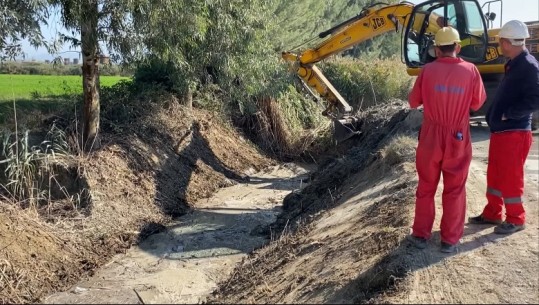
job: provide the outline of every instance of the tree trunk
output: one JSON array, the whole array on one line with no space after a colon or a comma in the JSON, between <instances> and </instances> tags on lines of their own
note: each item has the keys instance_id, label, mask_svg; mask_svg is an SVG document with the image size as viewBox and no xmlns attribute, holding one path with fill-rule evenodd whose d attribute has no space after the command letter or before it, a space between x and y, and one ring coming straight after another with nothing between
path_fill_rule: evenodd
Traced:
<instances>
[{"instance_id":1,"label":"tree trunk","mask_svg":"<svg viewBox=\"0 0 539 305\"><path fill-rule=\"evenodd\" d=\"M193 91L190 87L187 89L187 93L184 96L184 103L186 107L190 110L192 109L193 105Z\"/></svg>"},{"instance_id":2,"label":"tree trunk","mask_svg":"<svg viewBox=\"0 0 539 305\"><path fill-rule=\"evenodd\" d=\"M100 115L99 88L98 53L98 36L97 32L98 20L98 0L83 0L81 3L81 10L83 14L81 17L81 38L83 89L84 103L83 109L82 128L83 133L82 144L82 148L87 151L96 146L97 137L99 129Z\"/></svg>"}]
</instances>

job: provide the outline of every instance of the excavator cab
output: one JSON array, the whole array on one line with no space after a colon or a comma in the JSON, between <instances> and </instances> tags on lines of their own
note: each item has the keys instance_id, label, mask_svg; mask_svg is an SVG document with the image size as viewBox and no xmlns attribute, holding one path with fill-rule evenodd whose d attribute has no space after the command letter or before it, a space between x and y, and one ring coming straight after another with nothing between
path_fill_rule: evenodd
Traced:
<instances>
[{"instance_id":1,"label":"excavator cab","mask_svg":"<svg viewBox=\"0 0 539 305\"><path fill-rule=\"evenodd\" d=\"M419 68L428 63L435 60L434 43L434 36L439 29L445 26L450 26L458 30L461 40L461 51L458 56L467 61L474 63L480 63L484 62L488 43L487 26L486 21L480 6L476 0L435 0L424 2L415 6L409 18L403 40L403 55L407 66L412 75L419 73Z\"/></svg>"}]
</instances>

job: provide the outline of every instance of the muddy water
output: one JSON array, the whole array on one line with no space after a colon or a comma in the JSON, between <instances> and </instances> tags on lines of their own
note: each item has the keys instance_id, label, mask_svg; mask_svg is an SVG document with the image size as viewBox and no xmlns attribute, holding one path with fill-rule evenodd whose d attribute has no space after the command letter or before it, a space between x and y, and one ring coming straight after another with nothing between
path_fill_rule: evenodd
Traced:
<instances>
[{"instance_id":1,"label":"muddy water","mask_svg":"<svg viewBox=\"0 0 539 305\"><path fill-rule=\"evenodd\" d=\"M230 275L236 263L240 262L250 251L265 244L268 240L259 234L261 228L273 222L280 211L283 198L290 192L304 186L308 173L308 168L298 165L286 164L270 168L261 173L249 173L250 178L249 182L222 189L211 198L196 202L197 209L191 213L180 218L164 232L151 236L139 245L131 249L124 255L118 255L96 272L94 276L80 282L67 291L52 295L45 299L43 303L162 303L202 303L216 287L217 283Z\"/></svg>"}]
</instances>

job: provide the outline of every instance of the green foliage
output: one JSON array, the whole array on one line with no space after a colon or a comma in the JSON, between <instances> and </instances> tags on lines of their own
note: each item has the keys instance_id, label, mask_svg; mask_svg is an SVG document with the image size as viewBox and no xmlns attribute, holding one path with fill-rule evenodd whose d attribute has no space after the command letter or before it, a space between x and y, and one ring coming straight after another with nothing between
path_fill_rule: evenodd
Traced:
<instances>
[{"instance_id":1,"label":"green foliage","mask_svg":"<svg viewBox=\"0 0 539 305\"><path fill-rule=\"evenodd\" d=\"M366 41L353 47L353 48L342 53L342 55L365 59L371 58L386 59L391 58L396 56L400 56L401 46L401 32L390 32L385 34Z\"/></svg>"},{"instance_id":2,"label":"green foliage","mask_svg":"<svg viewBox=\"0 0 539 305\"><path fill-rule=\"evenodd\" d=\"M105 127L109 125L113 126L127 122L136 120L136 119L147 105L141 105L135 98L138 91L134 82L122 81L108 88L102 88L101 93L101 114Z\"/></svg>"},{"instance_id":3,"label":"green foliage","mask_svg":"<svg viewBox=\"0 0 539 305\"><path fill-rule=\"evenodd\" d=\"M9 61L0 63L0 74L16 74L39 75L81 75L81 69L79 65L71 65L67 66L61 65L54 65L46 63L34 62L19 62Z\"/></svg>"},{"instance_id":4,"label":"green foliage","mask_svg":"<svg viewBox=\"0 0 539 305\"><path fill-rule=\"evenodd\" d=\"M406 99L411 85L412 79L406 72L406 66L396 58L385 60L374 59L368 60L361 60L350 58L339 58L320 66L325 75L352 107L356 110L364 109L377 104L388 102L391 98Z\"/></svg>"},{"instance_id":5,"label":"green foliage","mask_svg":"<svg viewBox=\"0 0 539 305\"><path fill-rule=\"evenodd\" d=\"M324 40L318 38L318 34L359 14L366 7L377 1L363 0L354 1L344 0L321 1L315 0L283 0L278 3L274 12L274 16L277 26L272 28L270 36L272 39L273 47L276 52L285 51L294 51L296 47L306 43L301 49L313 47ZM363 55L368 55L380 58L387 58L400 53L400 34L392 33L388 33L364 42L355 46L349 50L342 53L356 57ZM394 0L382 1L388 4L398 3Z\"/></svg>"},{"instance_id":6,"label":"green foliage","mask_svg":"<svg viewBox=\"0 0 539 305\"><path fill-rule=\"evenodd\" d=\"M320 32L328 29L358 14L368 1L364 0L357 1L337 0L328 1L306 0L283 0L279 2L274 11L274 15L277 25L273 30L272 34L274 45L276 51L290 50L294 47L312 38L317 38ZM315 42L321 41L318 38Z\"/></svg>"},{"instance_id":7,"label":"green foliage","mask_svg":"<svg viewBox=\"0 0 539 305\"><path fill-rule=\"evenodd\" d=\"M148 15L135 15L135 22L145 25L141 34L144 38L144 44L151 55L140 65L135 75L135 80L159 83L181 95L197 90L202 90L206 86L216 85L221 89L214 92L227 92L220 97L225 101L229 113L249 114L256 112L255 97L266 95L275 96L291 82L283 80L289 77L281 65L279 56L271 50L272 39L268 39L268 29L272 24L271 8L276 1L255 0L201 1L196 0L180 3L170 0L153 6L150 2L144 10ZM199 105L205 104L201 98Z\"/></svg>"},{"instance_id":8,"label":"green foliage","mask_svg":"<svg viewBox=\"0 0 539 305\"><path fill-rule=\"evenodd\" d=\"M53 47L46 43L40 29L40 25L45 24L48 16L48 0L0 0L0 61L8 59L12 59L16 56L22 53L21 41L25 39L29 41L30 45L36 47L44 45L49 48Z\"/></svg>"},{"instance_id":9,"label":"green foliage","mask_svg":"<svg viewBox=\"0 0 539 305\"><path fill-rule=\"evenodd\" d=\"M223 90L219 86L215 84L208 84L201 87L195 94L193 98L193 106L198 108L216 112L219 113L224 113L224 102L223 104L225 94Z\"/></svg>"},{"instance_id":10,"label":"green foliage","mask_svg":"<svg viewBox=\"0 0 539 305\"><path fill-rule=\"evenodd\" d=\"M139 83L128 81L121 81L110 87L101 88L101 106L102 126L106 131L122 132L125 125L135 122L140 122L143 118L148 117L156 113L158 108L163 106L167 103L174 99L174 95L161 86L156 84Z\"/></svg>"},{"instance_id":11,"label":"green foliage","mask_svg":"<svg viewBox=\"0 0 539 305\"><path fill-rule=\"evenodd\" d=\"M277 99L280 105L287 123L292 132L297 133L305 129L312 129L318 127L323 121L327 120L321 115L323 109L321 105L314 103L311 98L300 93L291 84L286 91L281 92Z\"/></svg>"},{"instance_id":12,"label":"green foliage","mask_svg":"<svg viewBox=\"0 0 539 305\"><path fill-rule=\"evenodd\" d=\"M157 84L170 91L175 91L175 86L178 81L174 79L180 76L181 72L177 70L173 64L169 62L165 62L154 57L152 59L148 59L147 61L140 63L134 74L133 81L138 84Z\"/></svg>"}]
</instances>

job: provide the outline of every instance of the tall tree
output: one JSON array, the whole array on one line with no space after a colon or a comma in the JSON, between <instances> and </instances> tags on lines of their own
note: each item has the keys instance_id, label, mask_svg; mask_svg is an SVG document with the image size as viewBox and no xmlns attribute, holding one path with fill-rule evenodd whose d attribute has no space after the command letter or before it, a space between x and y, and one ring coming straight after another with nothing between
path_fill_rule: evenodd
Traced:
<instances>
[{"instance_id":1,"label":"tall tree","mask_svg":"<svg viewBox=\"0 0 539 305\"><path fill-rule=\"evenodd\" d=\"M80 20L81 41L82 63L83 94L84 98L83 123L83 135L87 142L83 142L85 146L90 143L94 143L99 130L100 114L99 91L99 73L97 64L99 55L98 30L99 13L98 0L83 0L80 6L83 13Z\"/></svg>"},{"instance_id":2,"label":"tall tree","mask_svg":"<svg viewBox=\"0 0 539 305\"><path fill-rule=\"evenodd\" d=\"M69 42L74 46L80 46L82 55L83 94L84 98L82 126L82 145L85 150L91 149L96 143L100 123L99 70L98 64L100 56L105 54L102 46L108 50L112 58L128 58L137 51L137 40L131 16L139 9L140 1L124 0L49 0L50 4L61 9L63 25L74 35L69 36L63 35L64 42Z\"/></svg>"},{"instance_id":3,"label":"tall tree","mask_svg":"<svg viewBox=\"0 0 539 305\"><path fill-rule=\"evenodd\" d=\"M159 2L148 2L143 11L149 12L150 18L134 18L135 22L140 22L137 27L144 38L144 43L149 53L164 60L175 68L176 73L172 77L178 90L189 100L194 89L200 86L202 82L210 79L232 98L236 100L241 109L244 105L248 96L252 96L266 88L272 86L268 80L272 70L266 66L269 58L274 64L281 58L271 47L272 42L268 34L268 28L273 22L271 12L277 0L215 0L211 1L189 0L180 1L172 0L163 0Z\"/></svg>"}]
</instances>

